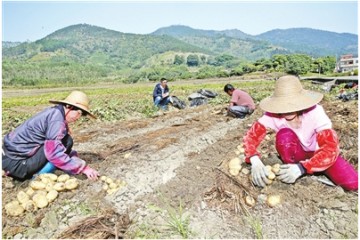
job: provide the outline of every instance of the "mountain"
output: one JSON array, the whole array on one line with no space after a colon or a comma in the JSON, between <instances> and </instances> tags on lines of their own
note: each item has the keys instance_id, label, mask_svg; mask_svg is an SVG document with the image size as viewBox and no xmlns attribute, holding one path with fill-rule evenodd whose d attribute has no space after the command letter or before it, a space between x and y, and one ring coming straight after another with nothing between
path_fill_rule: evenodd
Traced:
<instances>
[{"instance_id":1,"label":"mountain","mask_svg":"<svg viewBox=\"0 0 360 240\"><path fill-rule=\"evenodd\" d=\"M311 64L311 58L348 54L357 55L357 35L351 34L342 34L305 28L281 30L276 29L256 36L252 36L235 29L219 31L194 29L186 26L179 25L161 28L150 34L129 34L87 24L77 24L60 29L39 40L33 42L15 43L3 42L2 57L2 75L3 85L12 85L63 84L75 82L87 83L102 80L117 80L129 82L157 80L166 75L170 79L187 79L195 76L199 78L218 76L228 76L228 72L236 68L236 74L256 70L254 62L258 60L262 62L269 60L275 54L304 53L308 59L307 66Z\"/></svg>"},{"instance_id":2,"label":"mountain","mask_svg":"<svg viewBox=\"0 0 360 240\"><path fill-rule=\"evenodd\" d=\"M140 35L123 33L99 27L86 24L78 24L61 29L37 41L30 43L23 43L15 47L3 49L3 57L13 59L34 61L43 60L48 60L53 62L65 60L91 64L104 64L118 68L135 68L140 67L145 60L155 55L170 51L181 52L200 52L206 54L212 54L209 50L188 44L169 36Z\"/></svg>"},{"instance_id":3,"label":"mountain","mask_svg":"<svg viewBox=\"0 0 360 240\"><path fill-rule=\"evenodd\" d=\"M308 28L292 28L290 29L284 29L286 30L277 29L266 32L256 36L257 38L268 41L275 45L281 46L294 52L299 52L305 53L317 57L327 55L342 55L347 53L351 53L357 56L358 50L358 36L354 34L344 33L338 33Z\"/></svg>"},{"instance_id":4,"label":"mountain","mask_svg":"<svg viewBox=\"0 0 360 240\"><path fill-rule=\"evenodd\" d=\"M253 36L236 29L220 31L194 29L186 26L176 25L161 28L152 33L154 35L166 35L174 37L196 46L205 46L215 52L224 52L225 47L234 55L239 57L245 53L246 48L248 52L247 59L259 58L259 54L252 54L257 50L265 51L263 54L265 58L276 53L302 53L317 57L331 55L336 55L338 56L349 53L358 56L358 36L354 34L344 33L338 33L308 28L294 28L282 30L277 29ZM244 51L235 51L241 47ZM228 41L224 41L225 37ZM225 42L225 44L220 43ZM226 43L231 43L226 45Z\"/></svg>"},{"instance_id":5,"label":"mountain","mask_svg":"<svg viewBox=\"0 0 360 240\"><path fill-rule=\"evenodd\" d=\"M253 61L262 58L269 58L275 54L288 54L292 52L282 47L273 45L269 42L258 39L241 31L236 29L219 31L211 30L200 30L181 25L175 25L167 27L161 28L150 34L152 35L165 36L171 36L189 44L207 49L218 55L223 54L227 54L235 56L243 60L249 60Z\"/></svg>"},{"instance_id":6,"label":"mountain","mask_svg":"<svg viewBox=\"0 0 360 240\"><path fill-rule=\"evenodd\" d=\"M241 31L236 29L219 31L211 30L206 30L194 29L190 27L182 25L172 25L172 26L160 28L152 33L150 34L155 35L166 35L176 37L192 36L215 37L221 35L242 39L250 38L254 38L252 36L245 33Z\"/></svg>"}]
</instances>

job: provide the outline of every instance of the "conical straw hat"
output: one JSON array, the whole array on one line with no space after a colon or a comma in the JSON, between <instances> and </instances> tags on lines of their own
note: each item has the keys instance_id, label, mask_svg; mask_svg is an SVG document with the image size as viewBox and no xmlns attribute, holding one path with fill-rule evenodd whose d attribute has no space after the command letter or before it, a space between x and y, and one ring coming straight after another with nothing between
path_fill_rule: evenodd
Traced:
<instances>
[{"instance_id":1,"label":"conical straw hat","mask_svg":"<svg viewBox=\"0 0 360 240\"><path fill-rule=\"evenodd\" d=\"M297 77L290 75L281 77L276 81L275 88L273 95L262 100L259 105L261 109L267 112L274 113L287 113L299 111L304 110L313 106L320 102L323 98L323 94L316 92L303 89L299 79Z\"/></svg>"},{"instance_id":2,"label":"conical straw hat","mask_svg":"<svg viewBox=\"0 0 360 240\"><path fill-rule=\"evenodd\" d=\"M52 100L48 101L51 103L58 104L67 104L78 108L84 111L91 116L91 117L96 118L91 112L90 114L89 101L89 100L86 94L80 91L72 91L66 98L65 100Z\"/></svg>"}]
</instances>

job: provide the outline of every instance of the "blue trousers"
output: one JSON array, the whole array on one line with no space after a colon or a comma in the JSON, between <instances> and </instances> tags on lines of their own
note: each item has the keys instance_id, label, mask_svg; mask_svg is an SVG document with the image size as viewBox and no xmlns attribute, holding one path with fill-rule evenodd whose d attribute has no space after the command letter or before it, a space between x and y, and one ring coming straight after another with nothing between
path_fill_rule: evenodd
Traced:
<instances>
[{"instance_id":1,"label":"blue trousers","mask_svg":"<svg viewBox=\"0 0 360 240\"><path fill-rule=\"evenodd\" d=\"M154 99L154 104L156 107L160 107L165 110L167 110L167 105L168 105L170 101L170 97L161 98L160 96L156 97Z\"/></svg>"}]
</instances>

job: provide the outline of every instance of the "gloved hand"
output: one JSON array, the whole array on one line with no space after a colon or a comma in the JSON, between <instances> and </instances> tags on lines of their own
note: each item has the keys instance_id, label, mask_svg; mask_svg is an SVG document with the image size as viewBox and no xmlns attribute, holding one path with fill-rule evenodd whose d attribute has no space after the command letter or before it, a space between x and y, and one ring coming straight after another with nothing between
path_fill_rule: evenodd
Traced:
<instances>
[{"instance_id":1,"label":"gloved hand","mask_svg":"<svg viewBox=\"0 0 360 240\"><path fill-rule=\"evenodd\" d=\"M99 175L99 173L95 170L91 168L88 166L86 166L83 171L83 172L89 179L93 180L97 180Z\"/></svg>"},{"instance_id":2,"label":"gloved hand","mask_svg":"<svg viewBox=\"0 0 360 240\"><path fill-rule=\"evenodd\" d=\"M251 166L252 182L256 185L262 187L263 187L267 186L265 185L270 183L270 181L267 177L269 174L268 170L266 169L264 164L262 162L258 156L253 156L250 158Z\"/></svg>"},{"instance_id":3,"label":"gloved hand","mask_svg":"<svg viewBox=\"0 0 360 240\"><path fill-rule=\"evenodd\" d=\"M277 172L278 178L278 179L285 183L293 183L301 176L305 173L305 171L303 167L299 164L284 164L280 166L280 169L278 173Z\"/></svg>"}]
</instances>

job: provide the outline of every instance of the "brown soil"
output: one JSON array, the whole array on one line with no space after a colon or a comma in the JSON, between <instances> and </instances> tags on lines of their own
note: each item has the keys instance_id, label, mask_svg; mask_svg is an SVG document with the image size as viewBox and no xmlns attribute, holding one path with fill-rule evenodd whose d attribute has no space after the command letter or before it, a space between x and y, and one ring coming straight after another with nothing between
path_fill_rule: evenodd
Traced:
<instances>
[{"instance_id":1,"label":"brown soil","mask_svg":"<svg viewBox=\"0 0 360 240\"><path fill-rule=\"evenodd\" d=\"M249 180L249 175L241 174L233 178L228 173L227 162L236 156L237 145L241 144L243 135L254 121L263 113L257 109L251 117L241 120L224 116L223 106L204 106L181 110L174 109L151 119L138 119L113 123L92 122L73 128L76 149L80 156L103 175L123 180L128 184L113 195L106 195L100 181L93 182L79 175L80 186L76 191L61 193L59 198L48 207L19 217L7 217L3 207L2 224L3 238L83 238L95 236L109 238L119 237L132 238L138 237L155 238L279 238L358 238L358 192L347 192L338 187L329 186L319 181L322 176L306 176L289 185L277 181L263 189L254 187ZM357 101L342 102L338 100L325 99L322 103L333 123L334 128L340 137L341 154L358 168L358 112ZM2 196L3 206L16 197L18 191L27 187L28 181L21 183L4 176L2 182ZM279 162L273 144L274 133L269 133L266 141L261 144L262 159L267 165ZM171 213L182 217L180 226L188 228L182 231L170 227ZM264 201L265 197L273 194L280 195L281 203L274 207L269 207ZM250 195L256 199L256 205L251 208L244 203L245 195ZM79 234L85 225L92 236ZM115 219L122 219L127 216L130 221L120 222ZM100 222L106 217L106 229ZM243 164L244 169L250 167ZM108 217L110 211L113 217Z\"/></svg>"}]
</instances>

